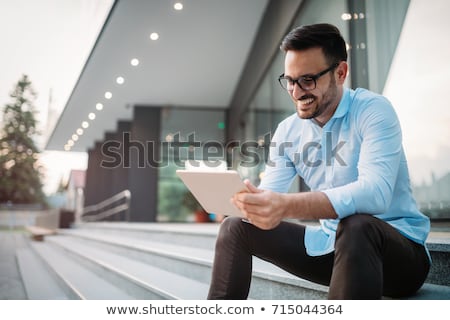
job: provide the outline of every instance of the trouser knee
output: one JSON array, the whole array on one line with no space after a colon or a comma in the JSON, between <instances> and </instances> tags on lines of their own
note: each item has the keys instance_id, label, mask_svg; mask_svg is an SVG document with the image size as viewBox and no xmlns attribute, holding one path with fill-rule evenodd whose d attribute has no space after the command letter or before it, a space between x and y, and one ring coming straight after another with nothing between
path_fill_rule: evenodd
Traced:
<instances>
[{"instance_id":1,"label":"trouser knee","mask_svg":"<svg viewBox=\"0 0 450 320\"><path fill-rule=\"evenodd\" d=\"M217 238L216 243L216 247L218 247L229 244L231 242L233 242L239 238L243 236L243 223L241 218L235 217L226 217L221 224Z\"/></svg>"},{"instance_id":2,"label":"trouser knee","mask_svg":"<svg viewBox=\"0 0 450 320\"><path fill-rule=\"evenodd\" d=\"M353 247L357 248L361 248L378 243L382 239L380 231L377 227L377 222L376 218L368 214L355 214L341 220L338 226L336 234L336 250L341 246L347 250Z\"/></svg>"}]
</instances>

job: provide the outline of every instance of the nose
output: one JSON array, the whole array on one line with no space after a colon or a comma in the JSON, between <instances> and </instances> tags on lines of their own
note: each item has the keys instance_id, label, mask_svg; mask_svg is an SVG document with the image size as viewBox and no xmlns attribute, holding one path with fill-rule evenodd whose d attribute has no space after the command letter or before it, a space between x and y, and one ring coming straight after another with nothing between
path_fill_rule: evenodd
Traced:
<instances>
[{"instance_id":1,"label":"nose","mask_svg":"<svg viewBox=\"0 0 450 320\"><path fill-rule=\"evenodd\" d=\"M304 95L305 91L300 87L298 83L295 82L293 88L293 90L291 92L291 96L296 100L297 100Z\"/></svg>"}]
</instances>

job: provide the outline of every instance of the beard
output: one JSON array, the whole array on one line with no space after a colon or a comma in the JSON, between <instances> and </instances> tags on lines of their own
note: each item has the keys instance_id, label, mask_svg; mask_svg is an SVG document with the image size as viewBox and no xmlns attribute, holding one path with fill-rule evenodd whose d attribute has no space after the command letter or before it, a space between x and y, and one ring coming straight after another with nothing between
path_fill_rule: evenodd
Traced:
<instances>
[{"instance_id":1,"label":"beard","mask_svg":"<svg viewBox=\"0 0 450 320\"><path fill-rule=\"evenodd\" d=\"M336 107L338 103L337 100L338 94L338 90L334 76L332 76L328 87L322 97L321 101L318 102L314 108L308 112L302 112L296 103L297 108L297 112L298 116L302 119L314 119L320 116L325 112ZM298 100L303 100L314 99L314 104L317 100L317 96L312 94L308 93L299 98Z\"/></svg>"}]
</instances>

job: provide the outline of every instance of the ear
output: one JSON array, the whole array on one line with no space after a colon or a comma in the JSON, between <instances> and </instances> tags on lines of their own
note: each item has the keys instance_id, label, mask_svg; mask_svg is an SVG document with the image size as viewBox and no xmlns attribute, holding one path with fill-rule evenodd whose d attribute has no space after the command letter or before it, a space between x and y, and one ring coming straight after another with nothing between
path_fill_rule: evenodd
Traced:
<instances>
[{"instance_id":1,"label":"ear","mask_svg":"<svg viewBox=\"0 0 450 320\"><path fill-rule=\"evenodd\" d=\"M336 79L339 84L343 84L344 83L347 76L348 70L348 66L347 62L343 61L337 66L335 73L336 72L337 77Z\"/></svg>"}]
</instances>

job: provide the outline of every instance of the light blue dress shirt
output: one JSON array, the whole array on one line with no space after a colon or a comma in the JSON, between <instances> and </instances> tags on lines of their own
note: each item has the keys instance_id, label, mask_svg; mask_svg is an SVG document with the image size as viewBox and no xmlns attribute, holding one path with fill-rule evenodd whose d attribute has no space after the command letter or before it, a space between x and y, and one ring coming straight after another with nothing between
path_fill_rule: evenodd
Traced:
<instances>
[{"instance_id":1,"label":"light blue dress shirt","mask_svg":"<svg viewBox=\"0 0 450 320\"><path fill-rule=\"evenodd\" d=\"M430 228L430 219L419 211L412 194L406 158L403 150L400 123L390 102L382 96L364 89L344 89L343 96L332 118L322 128L313 120L299 118L295 113L280 123L272 139L268 162L259 188L280 192L287 192L296 175L301 176L312 191L321 191L326 194L339 218L320 220L320 226L308 226L305 235L305 246L309 255L316 256L331 253L334 249L335 235L339 220L354 214L370 214L387 222L409 239L424 245Z\"/></svg>"}]
</instances>

